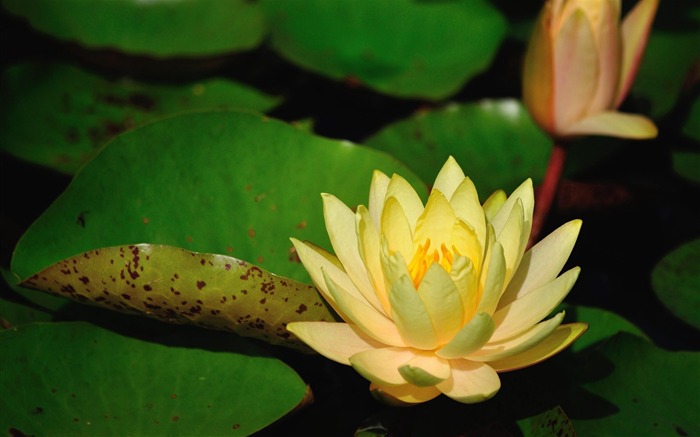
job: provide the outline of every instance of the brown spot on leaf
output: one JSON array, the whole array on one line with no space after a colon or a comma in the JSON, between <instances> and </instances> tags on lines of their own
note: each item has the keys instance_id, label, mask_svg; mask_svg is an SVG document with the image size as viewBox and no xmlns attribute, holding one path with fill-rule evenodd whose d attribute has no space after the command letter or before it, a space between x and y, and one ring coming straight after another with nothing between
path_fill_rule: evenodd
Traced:
<instances>
[{"instance_id":1,"label":"brown spot on leaf","mask_svg":"<svg viewBox=\"0 0 700 437\"><path fill-rule=\"evenodd\" d=\"M204 281L197 281L196 285L199 290L200 288L200 290L206 286L206 282Z\"/></svg>"},{"instance_id":2,"label":"brown spot on leaf","mask_svg":"<svg viewBox=\"0 0 700 437\"><path fill-rule=\"evenodd\" d=\"M248 230L248 234L250 238L254 238L256 233L255 234L255 230L251 228L251 229Z\"/></svg>"},{"instance_id":3,"label":"brown spot on leaf","mask_svg":"<svg viewBox=\"0 0 700 437\"><path fill-rule=\"evenodd\" d=\"M299 224L296 225L296 229L303 229L307 227L307 222L306 220L302 220Z\"/></svg>"},{"instance_id":4,"label":"brown spot on leaf","mask_svg":"<svg viewBox=\"0 0 700 437\"><path fill-rule=\"evenodd\" d=\"M301 303L296 311L298 314L302 314L304 312L308 309L306 305L302 304Z\"/></svg>"}]
</instances>

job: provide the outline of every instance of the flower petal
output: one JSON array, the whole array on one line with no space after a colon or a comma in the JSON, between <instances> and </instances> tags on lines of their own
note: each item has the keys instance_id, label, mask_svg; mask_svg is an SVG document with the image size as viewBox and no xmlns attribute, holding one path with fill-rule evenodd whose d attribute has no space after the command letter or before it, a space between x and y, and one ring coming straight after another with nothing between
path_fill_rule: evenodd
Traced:
<instances>
[{"instance_id":1,"label":"flower petal","mask_svg":"<svg viewBox=\"0 0 700 437\"><path fill-rule=\"evenodd\" d=\"M484 401L495 395L500 388L500 380L496 372L487 364L474 362L463 359L450 360L451 370L451 377L436 386L442 393L453 399L463 403L475 403Z\"/></svg>"},{"instance_id":2,"label":"flower petal","mask_svg":"<svg viewBox=\"0 0 700 437\"><path fill-rule=\"evenodd\" d=\"M483 210L486 217L488 221L491 221L502 207L507 200L507 196L503 190L497 190L489 196L483 204Z\"/></svg>"},{"instance_id":3,"label":"flower petal","mask_svg":"<svg viewBox=\"0 0 700 437\"><path fill-rule=\"evenodd\" d=\"M528 330L514 337L504 340L496 342L490 342L474 353L465 357L471 360L483 362L487 362L501 360L521 353L533 347L546 338L560 325L564 317L565 313L563 311L552 318L546 321L539 323Z\"/></svg>"},{"instance_id":4,"label":"flower petal","mask_svg":"<svg viewBox=\"0 0 700 437\"><path fill-rule=\"evenodd\" d=\"M325 281L323 271L332 278L335 283L342 289L348 293L359 299L365 299L336 260L334 261L335 257L326 251L317 250L316 246L291 238L292 242L299 257L310 276L312 281L316 287L343 319L348 321L343 312L339 309L335 299L329 291Z\"/></svg>"},{"instance_id":5,"label":"flower petal","mask_svg":"<svg viewBox=\"0 0 700 437\"><path fill-rule=\"evenodd\" d=\"M408 383L420 387L433 386L447 379L450 375L450 365L448 360L441 358L430 352L417 352L414 357L403 365L400 366L398 370Z\"/></svg>"},{"instance_id":6,"label":"flower petal","mask_svg":"<svg viewBox=\"0 0 700 437\"><path fill-rule=\"evenodd\" d=\"M658 130L652 121L641 115L624 113L613 111L604 111L585 118L567 127L565 133L567 135L597 135L636 139L643 139L654 138L658 135Z\"/></svg>"},{"instance_id":7,"label":"flower petal","mask_svg":"<svg viewBox=\"0 0 700 437\"><path fill-rule=\"evenodd\" d=\"M482 274L481 279L483 283L481 286L482 292L476 312L484 312L490 315L494 313L498 305L503 289L506 273L506 263L502 246L496 241L491 248L489 260L485 267L486 274Z\"/></svg>"},{"instance_id":8,"label":"flower petal","mask_svg":"<svg viewBox=\"0 0 700 437\"><path fill-rule=\"evenodd\" d=\"M622 23L622 44L623 48L622 57L622 63L618 88L614 107L618 107L625 98L631 87L642 59L654 18L659 4L659 0L640 0L631 11L627 14Z\"/></svg>"},{"instance_id":9,"label":"flower petal","mask_svg":"<svg viewBox=\"0 0 700 437\"><path fill-rule=\"evenodd\" d=\"M426 307L421 300L414 286L410 277L404 275L394 283L389 295L390 298L392 318L406 344L419 349L429 350L434 348L438 345L437 335L434 328Z\"/></svg>"},{"instance_id":10,"label":"flower petal","mask_svg":"<svg viewBox=\"0 0 700 437\"><path fill-rule=\"evenodd\" d=\"M357 298L352 295L341 290L328 273L324 269L322 272L328 289L334 300L347 321L353 323L367 335L382 343L392 346L406 346L405 342L402 338L397 327L392 321L363 300Z\"/></svg>"},{"instance_id":11,"label":"flower petal","mask_svg":"<svg viewBox=\"0 0 700 437\"><path fill-rule=\"evenodd\" d=\"M479 200L477 191L472 181L466 176L449 199L451 205L457 217L463 220L474 229L480 243L481 247L485 247L486 241L486 224L484 212Z\"/></svg>"},{"instance_id":12,"label":"flower petal","mask_svg":"<svg viewBox=\"0 0 700 437\"><path fill-rule=\"evenodd\" d=\"M554 43L554 59L555 85L554 95L555 133L560 134L570 125L586 115L591 99L594 94L600 71L600 67L598 59L598 50L596 46L593 31L585 13L580 9L573 12L568 18L556 36Z\"/></svg>"},{"instance_id":13,"label":"flower petal","mask_svg":"<svg viewBox=\"0 0 700 437\"><path fill-rule=\"evenodd\" d=\"M555 133L554 110L553 106L554 98L554 64L553 45L550 33L550 25L552 18L552 11L548 2L538 17L528 44L527 51L525 56L522 80L523 100L534 120L546 131L550 133Z\"/></svg>"},{"instance_id":14,"label":"flower petal","mask_svg":"<svg viewBox=\"0 0 700 437\"><path fill-rule=\"evenodd\" d=\"M472 262L467 257L456 255L453 262L450 277L456 288L460 296L463 310L463 315L461 323L464 324L473 317L477 305L479 288L478 283L478 278L477 273L473 266Z\"/></svg>"},{"instance_id":15,"label":"flower petal","mask_svg":"<svg viewBox=\"0 0 700 437\"><path fill-rule=\"evenodd\" d=\"M386 345L375 340L366 335L359 329L353 325L345 323L323 322L293 322L287 325L287 329L316 351L322 355L341 364L350 365L349 357L355 354L366 350L386 347Z\"/></svg>"},{"instance_id":16,"label":"flower petal","mask_svg":"<svg viewBox=\"0 0 700 437\"><path fill-rule=\"evenodd\" d=\"M584 323L574 323L572 324L560 325L550 336L533 347L517 355L498 361L488 362L497 372L505 372L519 369L536 364L545 360L560 352L583 334L589 326Z\"/></svg>"},{"instance_id":17,"label":"flower petal","mask_svg":"<svg viewBox=\"0 0 700 437\"><path fill-rule=\"evenodd\" d=\"M381 224L381 219L384 207L388 185L390 180L388 176L376 169L373 173L370 188L370 192L368 202L368 208L376 228L379 229Z\"/></svg>"},{"instance_id":18,"label":"flower petal","mask_svg":"<svg viewBox=\"0 0 700 437\"><path fill-rule=\"evenodd\" d=\"M533 289L553 280L558 275L568 259L577 239L582 224L582 220L572 220L558 228L530 249L524 256L516 272L507 287L498 304L502 307L523 296Z\"/></svg>"},{"instance_id":19,"label":"flower petal","mask_svg":"<svg viewBox=\"0 0 700 437\"><path fill-rule=\"evenodd\" d=\"M480 271L482 266L484 253L483 252L484 248L475 231L471 226L461 219L457 219L452 230L450 239L451 243L447 246L449 250L456 249L457 253L470 259L473 264L476 271Z\"/></svg>"},{"instance_id":20,"label":"flower petal","mask_svg":"<svg viewBox=\"0 0 700 437\"><path fill-rule=\"evenodd\" d=\"M401 176L394 174L389 183L387 190L387 198L393 197L397 199L403 210L412 232L414 231L414 227L418 218L422 213L424 209L423 203L413 187Z\"/></svg>"},{"instance_id":21,"label":"flower petal","mask_svg":"<svg viewBox=\"0 0 700 437\"><path fill-rule=\"evenodd\" d=\"M356 230L356 216L346 205L334 196L329 194L323 194L324 215L327 231L332 245L338 258L350 278L367 302L377 309L383 311L383 308L376 296L373 285L368 274L367 269L359 251L360 247Z\"/></svg>"},{"instance_id":22,"label":"flower petal","mask_svg":"<svg viewBox=\"0 0 700 437\"><path fill-rule=\"evenodd\" d=\"M416 356L410 349L391 347L392 348L370 349L358 353L350 357L349 360L353 368L365 378L374 383L383 386L404 385L406 381L397 369Z\"/></svg>"},{"instance_id":23,"label":"flower petal","mask_svg":"<svg viewBox=\"0 0 700 437\"><path fill-rule=\"evenodd\" d=\"M381 235L385 238L391 253L400 252L405 260L410 260L413 255L413 241L412 230L402 206L395 197L387 197L381 219Z\"/></svg>"},{"instance_id":24,"label":"flower petal","mask_svg":"<svg viewBox=\"0 0 700 437\"><path fill-rule=\"evenodd\" d=\"M540 321L552 311L566 296L574 284L580 272L580 268L576 267L569 270L556 279L533 290L529 293L498 310L494 313L493 317L497 327L491 339L492 342L500 341L515 336L528 329Z\"/></svg>"},{"instance_id":25,"label":"flower petal","mask_svg":"<svg viewBox=\"0 0 700 437\"><path fill-rule=\"evenodd\" d=\"M524 220L522 203L519 199L511 210L510 216L499 234L497 234L497 241L502 245L506 269L505 282L507 283L515 272L524 251L527 240L523 240L522 236L525 232L524 227Z\"/></svg>"},{"instance_id":26,"label":"flower petal","mask_svg":"<svg viewBox=\"0 0 700 437\"><path fill-rule=\"evenodd\" d=\"M614 104L620 71L620 58L622 51L622 45L619 27L620 5L619 1L588 2L584 8L589 9L589 21L594 23L599 63L599 75L597 80L595 93L587 109L586 115L593 114L608 109Z\"/></svg>"},{"instance_id":27,"label":"flower petal","mask_svg":"<svg viewBox=\"0 0 700 437\"><path fill-rule=\"evenodd\" d=\"M450 199L457 188L465 178L464 172L456 161L452 156L449 156L447 160L439 172L433 185L433 189L437 189L444 194L446 198Z\"/></svg>"},{"instance_id":28,"label":"flower petal","mask_svg":"<svg viewBox=\"0 0 700 437\"><path fill-rule=\"evenodd\" d=\"M397 386L387 386L381 387L374 384L370 384L370 391L374 397L388 404L396 406L404 406L428 401L440 395L440 391L435 386L427 387L419 387L408 384Z\"/></svg>"},{"instance_id":29,"label":"flower petal","mask_svg":"<svg viewBox=\"0 0 700 437\"><path fill-rule=\"evenodd\" d=\"M430 195L424 211L417 221L414 234L413 243L413 250L417 250L418 246L425 244L426 240L430 239L432 248L439 250L442 243L449 244L454 223L456 222L456 217L450 204L444 194L434 188Z\"/></svg>"},{"instance_id":30,"label":"flower petal","mask_svg":"<svg viewBox=\"0 0 700 437\"><path fill-rule=\"evenodd\" d=\"M462 304L462 298L449 273L447 273L439 263L432 263L418 287L418 297L423 302L433 326L439 344L446 344L462 327L464 311Z\"/></svg>"},{"instance_id":31,"label":"flower petal","mask_svg":"<svg viewBox=\"0 0 700 437\"><path fill-rule=\"evenodd\" d=\"M493 226L496 235L499 235L503 230L510 217L513 208L519 200L523 206L524 228L527 232L523 234L524 240L528 241L534 207L534 192L531 178L527 179L515 190L511 194L501 205L496 215L489 220Z\"/></svg>"},{"instance_id":32,"label":"flower petal","mask_svg":"<svg viewBox=\"0 0 700 437\"><path fill-rule=\"evenodd\" d=\"M374 289L377 299L386 315L390 314L390 307L381 262L381 238L368 210L363 205L359 205L357 209L356 218L356 230L359 241L359 251Z\"/></svg>"},{"instance_id":33,"label":"flower petal","mask_svg":"<svg viewBox=\"0 0 700 437\"><path fill-rule=\"evenodd\" d=\"M489 314L483 313L478 313L458 332L450 342L440 349L436 351L436 355L441 357L450 359L457 358L462 358L479 349L488 342L495 329L495 324Z\"/></svg>"}]
</instances>

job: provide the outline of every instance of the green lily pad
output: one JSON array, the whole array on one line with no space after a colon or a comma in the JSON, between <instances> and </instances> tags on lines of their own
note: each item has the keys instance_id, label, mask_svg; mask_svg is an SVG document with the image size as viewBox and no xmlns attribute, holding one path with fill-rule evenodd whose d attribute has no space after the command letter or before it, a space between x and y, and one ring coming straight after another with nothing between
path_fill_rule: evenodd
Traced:
<instances>
[{"instance_id":1,"label":"green lily pad","mask_svg":"<svg viewBox=\"0 0 700 437\"><path fill-rule=\"evenodd\" d=\"M697 29L700 23L700 19L696 19L695 30L676 31L654 30L651 34L639 71L631 92L637 97L647 100L650 104L649 113L654 118L659 118L667 114L674 106L683 88L686 78L692 67L693 63L697 61L697 48L700 44L700 33Z\"/></svg>"},{"instance_id":2,"label":"green lily pad","mask_svg":"<svg viewBox=\"0 0 700 437\"><path fill-rule=\"evenodd\" d=\"M494 191L498 189L512 190L530 176L537 184L544 174L551 149L551 141L534 123L521 103L515 100L490 100L460 105L452 104L441 110L421 113L409 119L398 122L385 128L364 142L368 145L389 152L401 159L425 181L432 181L450 154L461 164L465 172L475 183L483 200Z\"/></svg>"},{"instance_id":3,"label":"green lily pad","mask_svg":"<svg viewBox=\"0 0 700 437\"><path fill-rule=\"evenodd\" d=\"M265 32L264 17L257 3L244 0L175 0L117 0L103 1L63 0L59 1L49 0L2 0L2 5L10 12L24 18L36 29L61 40L77 42L90 48L115 49L134 54L142 54L157 57L198 57L219 55L254 48L261 42Z\"/></svg>"},{"instance_id":4,"label":"green lily pad","mask_svg":"<svg viewBox=\"0 0 700 437\"><path fill-rule=\"evenodd\" d=\"M227 107L234 107L265 111L275 106L280 100L229 80L215 79L178 85L160 85L141 83L126 79L110 80L70 65L33 63L13 66L5 71L0 92L0 148L17 157L67 173L72 174L95 155L100 146L122 131L169 114L192 110Z\"/></svg>"},{"instance_id":5,"label":"green lily pad","mask_svg":"<svg viewBox=\"0 0 700 437\"><path fill-rule=\"evenodd\" d=\"M5 364L0 375L0 428L14 435L248 435L283 417L305 398L306 385L290 367L266 354L263 350L235 336L223 334L193 341L180 339L168 345L150 342L120 335L84 322L25 325L0 332L0 353Z\"/></svg>"},{"instance_id":6,"label":"green lily pad","mask_svg":"<svg viewBox=\"0 0 700 437\"><path fill-rule=\"evenodd\" d=\"M619 332L626 332L648 340L648 337L635 325L616 313L602 309L593 307L588 307L580 305L565 304L556 311L566 310L566 315L565 322L586 322L589 326L585 333L570 346L571 352L580 352L588 349L588 348L608 339Z\"/></svg>"},{"instance_id":7,"label":"green lily pad","mask_svg":"<svg viewBox=\"0 0 700 437\"><path fill-rule=\"evenodd\" d=\"M243 336L249 336L274 344L280 344L305 350L310 350L286 330L286 324L295 321L334 321L333 313L313 287L273 275L253 265L227 256L195 253L169 246L144 244L97 249L60 262L25 280L21 285L124 312L146 315L172 323L191 323L208 328L228 330Z\"/></svg>"},{"instance_id":8,"label":"green lily pad","mask_svg":"<svg viewBox=\"0 0 700 437\"><path fill-rule=\"evenodd\" d=\"M683 129L683 133L695 140L700 142L700 98L696 98L693 103L690 109L690 112L684 124Z\"/></svg>"},{"instance_id":9,"label":"green lily pad","mask_svg":"<svg viewBox=\"0 0 700 437\"><path fill-rule=\"evenodd\" d=\"M561 406L558 405L550 409L531 418L530 423L530 431L527 435L534 437L547 437L551 436L564 437L574 437L577 435L573 425Z\"/></svg>"},{"instance_id":10,"label":"green lily pad","mask_svg":"<svg viewBox=\"0 0 700 437\"><path fill-rule=\"evenodd\" d=\"M20 279L25 279L65 259L99 248L146 243L176 246L194 252L227 255L258 266L272 273L300 281L310 281L288 238L294 237L330 248L322 213L321 192L333 193L349 205L366 204L373 170L378 169L388 174L399 173L408 179L423 197L427 197L427 188L404 166L386 154L347 142L330 140L301 131L285 123L254 114L236 111L211 111L178 115L125 132L106 145L98 156L79 171L69 187L20 239L12 258L12 270Z\"/></svg>"},{"instance_id":11,"label":"green lily pad","mask_svg":"<svg viewBox=\"0 0 700 437\"><path fill-rule=\"evenodd\" d=\"M700 367L700 352L673 352L665 351L634 335L626 333L619 333L586 357L579 369L578 379L588 395L572 396L573 405L564 406L579 435L642 435L647 436L700 435L700 425L697 414L700 409L700 380L697 376L697 371Z\"/></svg>"},{"instance_id":12,"label":"green lily pad","mask_svg":"<svg viewBox=\"0 0 700 437\"><path fill-rule=\"evenodd\" d=\"M262 5L269 19L272 46L283 56L305 68L332 78L361 83L381 92L397 96L441 99L454 93L470 78L488 67L506 32L506 21L488 1L474 0L463 2L392 0L375 1L369 0L298 0L291 2L284 0L263 0Z\"/></svg>"},{"instance_id":13,"label":"green lily pad","mask_svg":"<svg viewBox=\"0 0 700 437\"><path fill-rule=\"evenodd\" d=\"M700 330L700 238L680 246L667 255L657 264L652 273L652 286L659 299L675 316Z\"/></svg>"}]
</instances>

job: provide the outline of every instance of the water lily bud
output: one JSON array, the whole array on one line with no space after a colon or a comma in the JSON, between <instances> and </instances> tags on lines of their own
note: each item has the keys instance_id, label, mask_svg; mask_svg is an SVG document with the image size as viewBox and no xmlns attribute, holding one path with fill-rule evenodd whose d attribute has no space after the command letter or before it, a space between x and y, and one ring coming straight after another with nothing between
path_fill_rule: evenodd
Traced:
<instances>
[{"instance_id":1,"label":"water lily bud","mask_svg":"<svg viewBox=\"0 0 700 437\"><path fill-rule=\"evenodd\" d=\"M600 135L639 139L656 137L657 129L649 119L640 115L621 113L616 110L629 91L639 66L658 5L658 0L640 0L620 23L620 0L547 0L535 25L525 57L523 76L523 100L536 122L555 139L583 135Z\"/></svg>"},{"instance_id":2,"label":"water lily bud","mask_svg":"<svg viewBox=\"0 0 700 437\"><path fill-rule=\"evenodd\" d=\"M293 322L286 328L325 357L353 367L372 384L370 390L378 399L393 399L395 404L412 404L428 401L441 393L466 404L490 399L500 388L499 373L526 367L551 357L569 345L587 329L586 323L561 324L564 312L544 320L565 297L579 276L577 266L560 275L578 236L581 222L576 220L566 223L525 253L531 227L534 201L532 182L527 180L509 196L499 190L481 205L475 187L453 158L449 158L439 173L425 206L409 183L397 174L390 178L377 170L371 184L368 207L360 205L355 212L334 196L323 194L325 222L335 254L292 238L297 253L319 291L345 322Z\"/></svg>"}]
</instances>

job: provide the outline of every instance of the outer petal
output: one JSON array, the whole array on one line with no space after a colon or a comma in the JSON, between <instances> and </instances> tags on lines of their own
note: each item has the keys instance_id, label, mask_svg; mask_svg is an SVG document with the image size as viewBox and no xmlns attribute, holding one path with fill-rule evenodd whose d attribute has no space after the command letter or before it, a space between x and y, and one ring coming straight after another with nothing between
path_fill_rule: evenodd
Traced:
<instances>
[{"instance_id":1,"label":"outer petal","mask_svg":"<svg viewBox=\"0 0 700 437\"><path fill-rule=\"evenodd\" d=\"M493 226L496 235L499 235L502 231L510 217L512 209L518 201L522 202L524 222L527 233L523 235L525 242L529 237L529 231L531 227L534 204L534 192L531 178L527 179L503 202L496 215L489 220Z\"/></svg>"},{"instance_id":2,"label":"outer petal","mask_svg":"<svg viewBox=\"0 0 700 437\"><path fill-rule=\"evenodd\" d=\"M608 109L614 104L620 71L621 37L619 28L620 8L619 0L613 1L607 1L587 3L587 8L590 8L589 15L596 24L596 29L595 33L598 52L600 69L595 93L588 108L587 114L592 114Z\"/></svg>"},{"instance_id":3,"label":"outer petal","mask_svg":"<svg viewBox=\"0 0 700 437\"><path fill-rule=\"evenodd\" d=\"M356 230L359 241L359 249L360 255L368 272L369 277L373 285L376 297L386 315L390 314L390 306L386 289L383 272L381 264L381 238L368 210L363 205L359 205L357 209L356 218Z\"/></svg>"},{"instance_id":4,"label":"outer petal","mask_svg":"<svg viewBox=\"0 0 700 437\"><path fill-rule=\"evenodd\" d=\"M504 340L519 334L532 327L550 313L566 296L577 279L580 269L575 267L563 274L558 278L532 291L523 297L496 311L493 316L497 327L491 339L492 342Z\"/></svg>"},{"instance_id":5,"label":"outer petal","mask_svg":"<svg viewBox=\"0 0 700 437\"><path fill-rule=\"evenodd\" d=\"M387 198L392 197L396 198L401 206L405 214L412 231L413 232L418 217L422 214L424 207L420 198L413 187L402 177L396 174L392 176L387 189Z\"/></svg>"},{"instance_id":6,"label":"outer petal","mask_svg":"<svg viewBox=\"0 0 700 437\"><path fill-rule=\"evenodd\" d=\"M500 388L500 380L497 374L490 366L483 363L472 362L465 359L457 359L455 360L450 360L452 371L451 377L436 386L442 393L453 399L463 403L474 403L481 402L490 398L495 395Z\"/></svg>"},{"instance_id":7,"label":"outer petal","mask_svg":"<svg viewBox=\"0 0 700 437\"><path fill-rule=\"evenodd\" d=\"M444 194L449 200L457 188L465 178L465 176L460 166L452 156L450 155L438 174L434 183L433 188L438 190Z\"/></svg>"},{"instance_id":8,"label":"outer petal","mask_svg":"<svg viewBox=\"0 0 700 437\"><path fill-rule=\"evenodd\" d=\"M520 354L505 359L500 361L494 361L489 363L497 372L504 372L519 369L533 365L545 360L558 353L568 346L585 332L588 327L586 323L573 323L559 326L550 336L532 348Z\"/></svg>"},{"instance_id":9,"label":"outer petal","mask_svg":"<svg viewBox=\"0 0 700 437\"><path fill-rule=\"evenodd\" d=\"M329 275L324 270L323 272L326 285L335 302L347 319L346 320L356 325L367 335L382 343L392 346L406 346L405 342L402 338L395 324L388 318L365 302L339 289L337 285Z\"/></svg>"},{"instance_id":10,"label":"outer petal","mask_svg":"<svg viewBox=\"0 0 700 437\"><path fill-rule=\"evenodd\" d=\"M355 326L345 323L321 322L292 322L286 328L312 348L322 355L341 364L350 365L349 357L360 352L371 349L384 348L386 345L375 340L365 334Z\"/></svg>"},{"instance_id":11,"label":"outer petal","mask_svg":"<svg viewBox=\"0 0 700 437\"><path fill-rule=\"evenodd\" d=\"M552 18L552 9L551 2L547 2L539 16L530 39L524 61L523 78L523 100L531 115L544 130L550 133L555 132L554 108L554 67L553 44L550 34L550 25Z\"/></svg>"},{"instance_id":12,"label":"outer petal","mask_svg":"<svg viewBox=\"0 0 700 437\"><path fill-rule=\"evenodd\" d=\"M356 298L364 300L364 298L343 269L333 259L328 257L330 253L317 251L314 246L309 245L294 238L290 238L293 244L299 257L310 276L312 281L326 299L333 307L343 319L347 320L342 311L338 307L334 298L329 291L324 278L324 272L331 277L338 286Z\"/></svg>"},{"instance_id":13,"label":"outer petal","mask_svg":"<svg viewBox=\"0 0 700 437\"><path fill-rule=\"evenodd\" d=\"M409 361L399 367L399 371L406 381L410 384L421 387L433 386L445 380L450 376L451 370L449 361L437 356L431 352L419 352Z\"/></svg>"},{"instance_id":14,"label":"outer petal","mask_svg":"<svg viewBox=\"0 0 700 437\"><path fill-rule=\"evenodd\" d=\"M555 135L561 135L567 128L585 115L594 95L600 72L598 53L591 24L583 11L577 9L569 17L555 38L554 58L555 84L554 98L555 130Z\"/></svg>"},{"instance_id":15,"label":"outer petal","mask_svg":"<svg viewBox=\"0 0 700 437\"><path fill-rule=\"evenodd\" d=\"M597 135L636 139L645 139L657 137L658 130L652 121L641 115L622 113L614 111L604 111L585 118L568 126L563 133L570 136L579 135Z\"/></svg>"},{"instance_id":16,"label":"outer petal","mask_svg":"<svg viewBox=\"0 0 700 437\"><path fill-rule=\"evenodd\" d=\"M411 280L408 276L403 276L394 283L390 292L390 296L392 318L406 344L419 349L428 350L433 349L438 345L437 334L431 320L427 309L421 300Z\"/></svg>"},{"instance_id":17,"label":"outer petal","mask_svg":"<svg viewBox=\"0 0 700 437\"><path fill-rule=\"evenodd\" d=\"M368 203L368 208L371 216L377 229L380 229L380 220L382 216L388 185L390 180L389 177L380 171L376 170L373 173L370 189L370 193Z\"/></svg>"},{"instance_id":18,"label":"outer petal","mask_svg":"<svg viewBox=\"0 0 700 437\"><path fill-rule=\"evenodd\" d=\"M432 263L418 287L418 296L425 306L435 331L438 343L443 344L447 343L462 327L464 312L461 296L450 275L438 263Z\"/></svg>"},{"instance_id":19,"label":"outer petal","mask_svg":"<svg viewBox=\"0 0 700 437\"><path fill-rule=\"evenodd\" d=\"M523 240L522 236L525 232L524 227L525 227L524 220L522 202L518 201L511 210L509 218L496 238L503 248L503 252L505 260L506 271L505 282L507 283L514 273L519 263L525 248L525 244L528 240Z\"/></svg>"},{"instance_id":20,"label":"outer petal","mask_svg":"<svg viewBox=\"0 0 700 437\"><path fill-rule=\"evenodd\" d=\"M436 352L436 355L446 358L462 358L479 349L488 342L495 329L495 324L490 316L485 313L478 313L472 318L470 322L461 329L450 342Z\"/></svg>"},{"instance_id":21,"label":"outer petal","mask_svg":"<svg viewBox=\"0 0 700 437\"><path fill-rule=\"evenodd\" d=\"M397 369L416 356L409 348L393 348L370 349L360 352L350 357L349 360L353 368L365 378L374 383L383 386L393 386L406 384L405 380Z\"/></svg>"},{"instance_id":22,"label":"outer petal","mask_svg":"<svg viewBox=\"0 0 700 437\"><path fill-rule=\"evenodd\" d=\"M401 405L407 405L425 402L430 400L440 395L440 391L435 386L427 387L419 387L409 384L398 386L387 386L381 387L371 383L370 390L375 397L389 404L400 406Z\"/></svg>"},{"instance_id":23,"label":"outer petal","mask_svg":"<svg viewBox=\"0 0 700 437\"><path fill-rule=\"evenodd\" d=\"M324 194L323 199L325 223L331 243L339 260L350 278L367 302L377 309L383 311L383 308L376 296L373 285L368 274L367 269L359 251L360 246L356 229L356 215L342 202L332 195Z\"/></svg>"},{"instance_id":24,"label":"outer petal","mask_svg":"<svg viewBox=\"0 0 700 437\"><path fill-rule=\"evenodd\" d=\"M614 107L618 107L625 98L631 87L639 67L647 42L657 8L660 0L640 0L625 18L622 24L622 43L623 47L620 80L616 97Z\"/></svg>"},{"instance_id":25,"label":"outer petal","mask_svg":"<svg viewBox=\"0 0 700 437\"><path fill-rule=\"evenodd\" d=\"M502 307L525 295L531 290L555 279L567 261L577 239L582 224L582 220L573 220L561 226L531 248L524 256L515 274L508 285L498 305Z\"/></svg>"},{"instance_id":26,"label":"outer petal","mask_svg":"<svg viewBox=\"0 0 700 437\"><path fill-rule=\"evenodd\" d=\"M483 362L487 362L501 360L521 353L531 348L549 336L561 323L565 314L563 311L547 321L538 324L517 336L497 342L492 342L487 344L479 350L465 357L470 360Z\"/></svg>"},{"instance_id":27,"label":"outer petal","mask_svg":"<svg viewBox=\"0 0 700 437\"><path fill-rule=\"evenodd\" d=\"M494 313L498 305L503 289L506 273L506 263L502 247L497 241L492 247L485 275L482 275L482 294L476 312L484 312L490 315Z\"/></svg>"}]
</instances>

